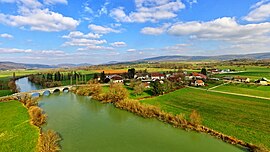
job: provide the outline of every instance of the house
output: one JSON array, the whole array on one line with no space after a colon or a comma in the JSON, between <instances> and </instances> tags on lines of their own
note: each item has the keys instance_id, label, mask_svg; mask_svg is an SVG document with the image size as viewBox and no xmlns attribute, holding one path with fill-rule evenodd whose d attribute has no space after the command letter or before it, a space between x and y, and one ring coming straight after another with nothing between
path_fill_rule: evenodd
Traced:
<instances>
[{"instance_id":1,"label":"house","mask_svg":"<svg viewBox=\"0 0 270 152\"><path fill-rule=\"evenodd\" d=\"M235 79L234 80L236 81L249 83L250 81L250 79L246 77L242 77L238 76L233 78Z\"/></svg>"},{"instance_id":2,"label":"house","mask_svg":"<svg viewBox=\"0 0 270 152\"><path fill-rule=\"evenodd\" d=\"M204 86L204 82L201 80L196 80L194 84L196 86Z\"/></svg>"},{"instance_id":3,"label":"house","mask_svg":"<svg viewBox=\"0 0 270 152\"><path fill-rule=\"evenodd\" d=\"M166 78L170 81L177 82L180 82L182 80L181 76L183 75L178 74L174 74L172 75L171 75L168 77Z\"/></svg>"},{"instance_id":4,"label":"house","mask_svg":"<svg viewBox=\"0 0 270 152\"><path fill-rule=\"evenodd\" d=\"M151 79L154 81L158 79L159 80L161 80L165 78L165 75L160 73L151 73Z\"/></svg>"},{"instance_id":5,"label":"house","mask_svg":"<svg viewBox=\"0 0 270 152\"><path fill-rule=\"evenodd\" d=\"M198 79L208 79L206 78L208 77L203 74L194 72L193 71L192 76L197 78Z\"/></svg>"},{"instance_id":6,"label":"house","mask_svg":"<svg viewBox=\"0 0 270 152\"><path fill-rule=\"evenodd\" d=\"M234 77L228 76L227 77L223 77L223 80L228 80L229 81L234 80Z\"/></svg>"},{"instance_id":7,"label":"house","mask_svg":"<svg viewBox=\"0 0 270 152\"><path fill-rule=\"evenodd\" d=\"M260 79L255 81L255 83L259 83L261 85L265 85L263 86L270 85L270 81L266 78L262 78Z\"/></svg>"},{"instance_id":8,"label":"house","mask_svg":"<svg viewBox=\"0 0 270 152\"><path fill-rule=\"evenodd\" d=\"M150 88L150 82L145 82L143 83L145 87L146 88Z\"/></svg>"},{"instance_id":9,"label":"house","mask_svg":"<svg viewBox=\"0 0 270 152\"><path fill-rule=\"evenodd\" d=\"M149 75L146 73L138 73L134 75L134 78L141 80L145 80L149 79Z\"/></svg>"},{"instance_id":10,"label":"house","mask_svg":"<svg viewBox=\"0 0 270 152\"><path fill-rule=\"evenodd\" d=\"M231 72L231 69L224 69L220 71L222 72L220 73L227 73Z\"/></svg>"},{"instance_id":11,"label":"house","mask_svg":"<svg viewBox=\"0 0 270 152\"><path fill-rule=\"evenodd\" d=\"M209 69L208 72L213 74L218 73L219 73L220 70L216 69Z\"/></svg>"},{"instance_id":12,"label":"house","mask_svg":"<svg viewBox=\"0 0 270 152\"><path fill-rule=\"evenodd\" d=\"M112 75L107 77L109 78L111 82L116 83L123 83L124 82L123 78L119 75Z\"/></svg>"}]
</instances>

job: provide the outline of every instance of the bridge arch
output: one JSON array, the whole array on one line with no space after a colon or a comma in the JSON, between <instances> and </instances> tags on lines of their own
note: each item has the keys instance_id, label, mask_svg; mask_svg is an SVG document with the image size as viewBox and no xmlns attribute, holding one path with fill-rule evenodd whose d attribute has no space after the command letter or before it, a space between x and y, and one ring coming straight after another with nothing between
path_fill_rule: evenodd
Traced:
<instances>
[{"instance_id":1,"label":"bridge arch","mask_svg":"<svg viewBox=\"0 0 270 152\"><path fill-rule=\"evenodd\" d=\"M32 98L33 97L39 97L40 95L40 93L39 92L35 92L30 94Z\"/></svg>"},{"instance_id":2,"label":"bridge arch","mask_svg":"<svg viewBox=\"0 0 270 152\"><path fill-rule=\"evenodd\" d=\"M69 92L70 88L68 87L64 87L62 90L62 92Z\"/></svg>"},{"instance_id":3,"label":"bridge arch","mask_svg":"<svg viewBox=\"0 0 270 152\"><path fill-rule=\"evenodd\" d=\"M44 90L46 91L43 91L42 95L44 96L48 96L52 93L48 90Z\"/></svg>"},{"instance_id":4,"label":"bridge arch","mask_svg":"<svg viewBox=\"0 0 270 152\"><path fill-rule=\"evenodd\" d=\"M60 92L62 91L58 88L57 88L53 90L53 93Z\"/></svg>"}]
</instances>

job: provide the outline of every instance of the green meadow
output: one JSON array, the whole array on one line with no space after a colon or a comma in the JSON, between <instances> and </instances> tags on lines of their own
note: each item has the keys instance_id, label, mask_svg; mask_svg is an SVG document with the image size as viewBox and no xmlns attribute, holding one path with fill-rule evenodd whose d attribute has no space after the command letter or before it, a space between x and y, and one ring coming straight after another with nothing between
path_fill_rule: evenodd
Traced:
<instances>
[{"instance_id":1,"label":"green meadow","mask_svg":"<svg viewBox=\"0 0 270 152\"><path fill-rule=\"evenodd\" d=\"M0 97L10 95L13 93L9 90L0 90Z\"/></svg>"},{"instance_id":2,"label":"green meadow","mask_svg":"<svg viewBox=\"0 0 270 152\"><path fill-rule=\"evenodd\" d=\"M230 92L235 93L244 94L256 96L265 97L270 98L270 86L250 85L252 84L226 84L224 85L223 85L213 89L214 90L222 91L226 92Z\"/></svg>"},{"instance_id":3,"label":"green meadow","mask_svg":"<svg viewBox=\"0 0 270 152\"><path fill-rule=\"evenodd\" d=\"M193 109L197 110L203 118L203 125L228 135L233 136L239 139L256 144L263 144L269 148L270 148L270 141L269 143L270 135L270 100L266 100L246 97L241 96L229 95L206 91L189 88L185 88L167 94L162 96L141 100L141 102L154 105L161 107L161 109L174 114L184 113L187 118Z\"/></svg>"},{"instance_id":4,"label":"green meadow","mask_svg":"<svg viewBox=\"0 0 270 152\"><path fill-rule=\"evenodd\" d=\"M16 101L10 101L8 102L0 102L0 116L1 114L0 121L0 151L3 152L13 151L20 152L35 152L39 134L39 129L29 123L29 116L27 110L20 102Z\"/></svg>"},{"instance_id":5,"label":"green meadow","mask_svg":"<svg viewBox=\"0 0 270 152\"><path fill-rule=\"evenodd\" d=\"M240 71L242 72L232 73L217 74L216 76L220 77L227 76L235 76L248 77L253 80L256 80L263 77L270 79L270 69L269 67L261 66L219 66L216 68L223 69L234 69L236 71Z\"/></svg>"}]
</instances>

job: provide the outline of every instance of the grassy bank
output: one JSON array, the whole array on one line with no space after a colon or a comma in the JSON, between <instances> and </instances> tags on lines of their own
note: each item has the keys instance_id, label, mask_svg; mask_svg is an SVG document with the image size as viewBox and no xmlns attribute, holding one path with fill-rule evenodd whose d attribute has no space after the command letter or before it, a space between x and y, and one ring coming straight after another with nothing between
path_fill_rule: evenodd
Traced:
<instances>
[{"instance_id":1,"label":"grassy bank","mask_svg":"<svg viewBox=\"0 0 270 152\"><path fill-rule=\"evenodd\" d=\"M145 103L159 106L161 109L174 114L179 114L181 113L188 114L194 109L198 111L202 115L203 121L203 125L223 133L227 135L233 136L241 140L252 143L257 144L263 144L270 148L270 142L269 144L270 134L270 104L269 100L256 99L252 98L231 95L227 95L216 93L193 89L185 88L176 91L165 95L153 98L142 100L141 102Z\"/></svg>"},{"instance_id":2,"label":"grassy bank","mask_svg":"<svg viewBox=\"0 0 270 152\"><path fill-rule=\"evenodd\" d=\"M10 95L13 93L9 90L0 90L0 97Z\"/></svg>"},{"instance_id":3,"label":"grassy bank","mask_svg":"<svg viewBox=\"0 0 270 152\"><path fill-rule=\"evenodd\" d=\"M33 151L33 152L37 150L36 147L38 141L39 131L38 127L33 126L29 122L29 115L27 110L20 102L16 101L11 101L7 102L0 102L0 150L1 152L10 151L25 151L29 152Z\"/></svg>"}]
</instances>

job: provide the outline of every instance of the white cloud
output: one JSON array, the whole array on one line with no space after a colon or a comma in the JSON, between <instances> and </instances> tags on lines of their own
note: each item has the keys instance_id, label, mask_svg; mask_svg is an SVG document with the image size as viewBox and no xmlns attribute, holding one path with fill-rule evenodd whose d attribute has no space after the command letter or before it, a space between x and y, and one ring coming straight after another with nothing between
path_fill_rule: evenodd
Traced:
<instances>
[{"instance_id":1,"label":"white cloud","mask_svg":"<svg viewBox=\"0 0 270 152\"><path fill-rule=\"evenodd\" d=\"M92 51L103 50L108 51L109 50L113 50L115 49L111 47L101 46L93 45L89 45L89 46L82 48L78 48L77 51Z\"/></svg>"},{"instance_id":2,"label":"white cloud","mask_svg":"<svg viewBox=\"0 0 270 152\"><path fill-rule=\"evenodd\" d=\"M196 0L186 0L190 5L191 7L193 4L197 4L199 2Z\"/></svg>"},{"instance_id":3,"label":"white cloud","mask_svg":"<svg viewBox=\"0 0 270 152\"><path fill-rule=\"evenodd\" d=\"M179 0L158 0L160 1L154 0L135 0L136 11L126 14L123 7L119 7L114 9L110 12L110 16L114 18L116 21L121 22L145 22L149 21L152 22L156 22L160 20L169 19L176 17L179 10L184 9L185 5Z\"/></svg>"},{"instance_id":4,"label":"white cloud","mask_svg":"<svg viewBox=\"0 0 270 152\"><path fill-rule=\"evenodd\" d=\"M166 23L168 24L164 24L163 26L159 27L144 27L140 32L144 34L151 35L159 35L164 33L170 25L171 24Z\"/></svg>"},{"instance_id":5,"label":"white cloud","mask_svg":"<svg viewBox=\"0 0 270 152\"><path fill-rule=\"evenodd\" d=\"M19 9L28 8L38 8L42 7L42 4L37 0L0 0L0 3L16 3L19 7Z\"/></svg>"},{"instance_id":6,"label":"white cloud","mask_svg":"<svg viewBox=\"0 0 270 152\"><path fill-rule=\"evenodd\" d=\"M34 30L50 32L56 31L71 30L75 28L76 28L79 23L78 21L70 17L66 17L59 13L51 11L47 8L41 8L43 7L41 3L39 1L35 0L15 0L13 1L8 1L11 3L16 3L18 6L18 13L17 15L13 15L0 13L0 23L5 24L10 26L19 27L23 29L27 29ZM1 2L7 2L2 0Z\"/></svg>"},{"instance_id":7,"label":"white cloud","mask_svg":"<svg viewBox=\"0 0 270 152\"><path fill-rule=\"evenodd\" d=\"M116 42L109 44L114 47L124 47L128 45L124 42Z\"/></svg>"},{"instance_id":8,"label":"white cloud","mask_svg":"<svg viewBox=\"0 0 270 152\"><path fill-rule=\"evenodd\" d=\"M85 34L79 31L73 31L71 32L67 35L62 36L62 38L70 38L68 39L73 38L90 38L97 39L101 37L103 35L91 33Z\"/></svg>"},{"instance_id":9,"label":"white cloud","mask_svg":"<svg viewBox=\"0 0 270 152\"><path fill-rule=\"evenodd\" d=\"M68 1L66 0L43 0L44 4L51 5L58 4L56 3L64 4L68 4Z\"/></svg>"},{"instance_id":10,"label":"white cloud","mask_svg":"<svg viewBox=\"0 0 270 152\"><path fill-rule=\"evenodd\" d=\"M104 14L106 14L104 15L108 14L107 6L109 5L109 2L105 2L104 5L102 5L101 9L98 10L99 17L100 16Z\"/></svg>"},{"instance_id":11,"label":"white cloud","mask_svg":"<svg viewBox=\"0 0 270 152\"><path fill-rule=\"evenodd\" d=\"M127 52L136 52L138 50L134 49L128 49Z\"/></svg>"},{"instance_id":12,"label":"white cloud","mask_svg":"<svg viewBox=\"0 0 270 152\"><path fill-rule=\"evenodd\" d=\"M254 9L261 6L262 5L269 2L270 0L262 0L258 2L250 7L252 9Z\"/></svg>"},{"instance_id":13,"label":"white cloud","mask_svg":"<svg viewBox=\"0 0 270 152\"><path fill-rule=\"evenodd\" d=\"M80 39L71 39L71 40L64 43L64 46L90 46L104 44L108 42L105 40L98 40L86 39L82 38Z\"/></svg>"},{"instance_id":14,"label":"white cloud","mask_svg":"<svg viewBox=\"0 0 270 152\"><path fill-rule=\"evenodd\" d=\"M235 42L244 42L251 41L260 42L264 39L268 39L269 41L270 28L270 24L269 22L257 24L253 24L241 25L236 22L235 18L225 17L207 22L200 22L196 21L183 23L182 22L174 24L174 25L169 28L168 33L172 35L179 36L190 36L193 38L203 39L214 40L219 40Z\"/></svg>"},{"instance_id":15,"label":"white cloud","mask_svg":"<svg viewBox=\"0 0 270 152\"><path fill-rule=\"evenodd\" d=\"M252 9L247 16L244 17L244 20L252 22L257 22L264 21L268 19L270 19L270 4L269 0L262 0L251 7Z\"/></svg>"},{"instance_id":16,"label":"white cloud","mask_svg":"<svg viewBox=\"0 0 270 152\"><path fill-rule=\"evenodd\" d=\"M7 54L13 53L11 54L16 53L30 53L34 52L30 49L24 49L10 48L0 48L0 53Z\"/></svg>"},{"instance_id":17,"label":"white cloud","mask_svg":"<svg viewBox=\"0 0 270 152\"><path fill-rule=\"evenodd\" d=\"M113 29L109 27L105 27L93 24L91 24L87 27L90 29L95 33L101 34L114 33L118 33L121 31Z\"/></svg>"},{"instance_id":18,"label":"white cloud","mask_svg":"<svg viewBox=\"0 0 270 152\"><path fill-rule=\"evenodd\" d=\"M1 38L5 38L9 39L13 38L13 36L9 34L5 33L1 34L0 35Z\"/></svg>"}]
</instances>

